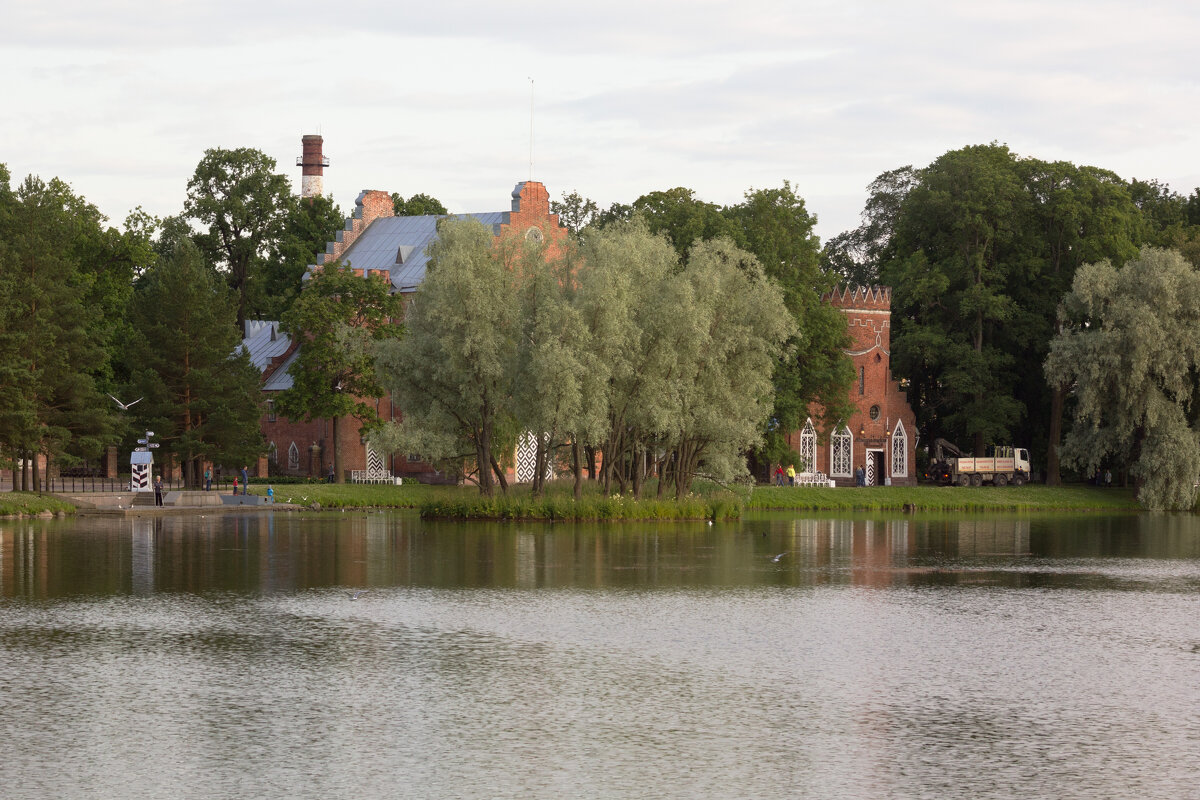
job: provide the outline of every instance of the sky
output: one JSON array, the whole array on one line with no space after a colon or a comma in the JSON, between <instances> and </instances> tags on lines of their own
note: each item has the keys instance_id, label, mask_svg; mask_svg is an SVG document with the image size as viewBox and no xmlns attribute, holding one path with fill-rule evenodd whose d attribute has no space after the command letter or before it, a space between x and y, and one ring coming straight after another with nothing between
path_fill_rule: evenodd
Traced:
<instances>
[{"instance_id":1,"label":"sky","mask_svg":"<svg viewBox=\"0 0 1200 800\"><path fill-rule=\"evenodd\" d=\"M306 0L0 1L0 157L17 183L28 174L62 178L118 225L135 206L159 217L181 212L188 181L207 148L253 147L270 155L299 191L302 135L324 136L325 189L348 215L361 189L433 195L454 212L505 211L518 181L541 180L555 199L573 190L603 206L678 186L690 187L703 200L723 205L740 202L746 191L792 184L815 216L822 241L858 225L869 183L880 173L906 165L924 166L951 149L989 142L1004 143L1019 155L1105 167L1126 178L1156 179L1187 195L1200 184L1200 64L1194 54L1200 26L1200 2L1061 0L970 2L835 0L610 0L604 3L467 2L463 0L321 3Z\"/></svg>"}]
</instances>

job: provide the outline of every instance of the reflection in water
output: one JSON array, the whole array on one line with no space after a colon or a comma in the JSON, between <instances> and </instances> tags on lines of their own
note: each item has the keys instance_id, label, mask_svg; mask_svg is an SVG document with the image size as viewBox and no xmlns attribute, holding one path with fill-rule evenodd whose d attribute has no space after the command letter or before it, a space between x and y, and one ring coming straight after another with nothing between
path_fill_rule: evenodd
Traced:
<instances>
[{"instance_id":1,"label":"reflection in water","mask_svg":"<svg viewBox=\"0 0 1200 800\"><path fill-rule=\"evenodd\" d=\"M0 707L8 742L0 770L4 798L77 797L516 797L1177 798L1195 794L1200 723L1194 688L1200 684L1200 532L1191 517L797 518L770 514L736 525L427 525L409 514L290 514L120 520L0 521ZM348 600L348 587L370 587L359 601Z\"/></svg>"},{"instance_id":2,"label":"reflection in water","mask_svg":"<svg viewBox=\"0 0 1200 800\"><path fill-rule=\"evenodd\" d=\"M1200 558L1196 521L1190 517L1145 515L1117 517L997 517L801 518L770 515L731 525L669 524L555 525L424 523L410 514L360 513L317 516L271 514L88 520L21 520L0 522L0 596L41 598L132 593L224 591L267 595L328 586L359 587L386 586L550 588L650 588L662 590L690 586L808 586L841 585L876 587L964 584L1015 586L1122 582L1122 575L1085 568L1091 559Z\"/></svg>"}]
</instances>

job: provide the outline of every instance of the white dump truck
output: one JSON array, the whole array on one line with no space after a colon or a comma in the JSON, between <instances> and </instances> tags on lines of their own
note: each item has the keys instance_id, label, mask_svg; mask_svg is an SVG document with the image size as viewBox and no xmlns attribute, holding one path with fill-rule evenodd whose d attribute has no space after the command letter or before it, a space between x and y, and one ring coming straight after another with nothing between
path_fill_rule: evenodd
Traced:
<instances>
[{"instance_id":1,"label":"white dump truck","mask_svg":"<svg viewBox=\"0 0 1200 800\"><path fill-rule=\"evenodd\" d=\"M933 447L933 462L931 466L931 476L940 483L949 485L978 486L989 484L1000 486L1011 484L1019 486L1029 481L1030 472L1028 449L1010 446L996 446L991 457L978 457L966 456L953 444L943 439L935 439Z\"/></svg>"}]
</instances>

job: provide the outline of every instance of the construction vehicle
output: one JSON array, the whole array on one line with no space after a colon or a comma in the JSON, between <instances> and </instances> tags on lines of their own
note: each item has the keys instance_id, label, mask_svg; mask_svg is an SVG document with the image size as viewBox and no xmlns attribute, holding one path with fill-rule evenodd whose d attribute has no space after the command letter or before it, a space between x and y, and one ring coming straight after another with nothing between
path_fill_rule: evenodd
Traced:
<instances>
[{"instance_id":1,"label":"construction vehicle","mask_svg":"<svg viewBox=\"0 0 1200 800\"><path fill-rule=\"evenodd\" d=\"M1010 446L996 446L991 457L977 457L967 456L949 441L940 438L934 440L932 453L933 459L930 469L931 478L944 485L979 486L988 483L1000 486L1011 484L1018 486L1028 482L1030 473L1029 453L1027 449Z\"/></svg>"}]
</instances>

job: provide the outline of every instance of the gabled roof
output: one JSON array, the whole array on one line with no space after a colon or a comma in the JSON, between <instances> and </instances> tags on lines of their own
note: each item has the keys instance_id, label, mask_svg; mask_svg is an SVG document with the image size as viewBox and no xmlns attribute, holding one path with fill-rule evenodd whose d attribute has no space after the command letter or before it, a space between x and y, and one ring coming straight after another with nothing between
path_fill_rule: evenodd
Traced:
<instances>
[{"instance_id":1,"label":"gabled roof","mask_svg":"<svg viewBox=\"0 0 1200 800\"><path fill-rule=\"evenodd\" d=\"M372 270L385 270L389 273L394 292L412 292L423 280L428 259L427 248L437 237L437 221L443 217L433 215L419 216L377 218L368 225L339 259L345 265L357 270L363 270L365 274ZM450 216L462 219L472 218L492 228L494 235L499 235L501 226L509 222L510 212L490 212Z\"/></svg>"},{"instance_id":2,"label":"gabled roof","mask_svg":"<svg viewBox=\"0 0 1200 800\"><path fill-rule=\"evenodd\" d=\"M245 320L245 337L242 342L242 348L248 352L252 363L261 371L265 370L273 358L283 355L290 346L290 337L279 331L279 323L275 321Z\"/></svg>"}]
</instances>

